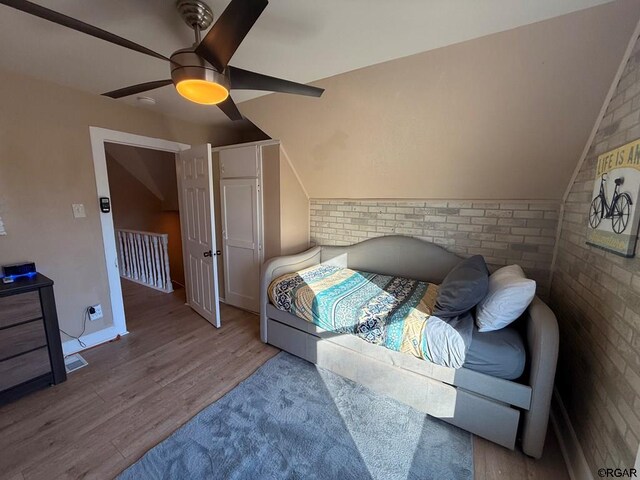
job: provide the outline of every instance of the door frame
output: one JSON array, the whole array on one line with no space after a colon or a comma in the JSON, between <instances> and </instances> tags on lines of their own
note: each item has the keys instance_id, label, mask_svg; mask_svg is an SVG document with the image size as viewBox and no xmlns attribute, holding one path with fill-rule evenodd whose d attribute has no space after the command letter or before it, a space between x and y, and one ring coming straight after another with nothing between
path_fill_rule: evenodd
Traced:
<instances>
[{"instance_id":1,"label":"door frame","mask_svg":"<svg viewBox=\"0 0 640 480\"><path fill-rule=\"evenodd\" d=\"M191 148L191 145L172 141L90 126L89 131L98 198L105 197L111 198L107 173L105 143L113 143L175 153ZM100 219L110 295L111 308L113 317L113 332L109 332L102 338L98 338L93 342L85 342L90 347L109 340L118 335L124 335L128 333L127 329L117 256L115 233L112 210L108 213L100 213Z\"/></svg>"}]
</instances>

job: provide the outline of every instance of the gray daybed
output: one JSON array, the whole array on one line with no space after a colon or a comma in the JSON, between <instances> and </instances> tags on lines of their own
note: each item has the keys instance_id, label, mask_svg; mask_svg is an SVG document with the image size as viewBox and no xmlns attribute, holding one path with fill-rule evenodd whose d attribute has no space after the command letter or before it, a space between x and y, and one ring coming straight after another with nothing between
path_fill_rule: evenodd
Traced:
<instances>
[{"instance_id":1,"label":"gray daybed","mask_svg":"<svg viewBox=\"0 0 640 480\"><path fill-rule=\"evenodd\" d=\"M261 336L263 341L427 413L501 445L513 449L519 436L523 452L538 459L542 454L547 427L558 352L558 329L555 315L537 296L523 316L527 361L525 372L519 381L505 380L465 368L455 369L442 366L379 346L370 344L353 335L339 335L322 329L272 305L267 292L269 284L277 277L325 262L356 270L403 277L439 284L461 258L433 244L409 237L391 236L372 239L347 247L315 247L300 254L275 258L265 263L262 270L261 291Z\"/></svg>"}]
</instances>

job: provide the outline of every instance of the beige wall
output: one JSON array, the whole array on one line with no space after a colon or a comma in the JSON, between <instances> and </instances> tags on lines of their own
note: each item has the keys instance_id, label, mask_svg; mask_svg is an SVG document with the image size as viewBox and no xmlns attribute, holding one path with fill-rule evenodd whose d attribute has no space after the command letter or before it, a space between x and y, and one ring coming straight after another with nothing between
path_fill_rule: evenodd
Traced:
<instances>
[{"instance_id":1,"label":"beige wall","mask_svg":"<svg viewBox=\"0 0 640 480\"><path fill-rule=\"evenodd\" d=\"M237 142L233 131L208 128L158 115L142 109L125 106L116 101L6 72L0 72L0 212L9 235L0 237L0 264L24 260L34 260L39 271L53 279L61 328L73 334L81 333L83 311L89 304L102 303L105 319L87 324L87 334L112 325L112 317L89 133L89 126L95 126L192 144L210 142L217 144ZM81 219L73 219L71 203L84 203L88 217Z\"/></svg>"},{"instance_id":2,"label":"beige wall","mask_svg":"<svg viewBox=\"0 0 640 480\"><path fill-rule=\"evenodd\" d=\"M161 212L157 220L156 232L168 234L168 252L169 258L171 279L181 285L185 287L185 280L184 263L182 245L182 236L180 220L180 216L178 211L165 211Z\"/></svg>"},{"instance_id":3,"label":"beige wall","mask_svg":"<svg viewBox=\"0 0 640 480\"><path fill-rule=\"evenodd\" d=\"M108 154L156 196L162 201L162 209L179 211L175 153L118 144L107 143L105 149Z\"/></svg>"},{"instance_id":4,"label":"beige wall","mask_svg":"<svg viewBox=\"0 0 640 480\"><path fill-rule=\"evenodd\" d=\"M280 168L281 164L279 150L279 145L267 145L262 148L263 169L262 173L263 179L263 205L264 237L264 256L265 260L282 255L281 234L281 224L282 220L280 202L281 189L280 174Z\"/></svg>"},{"instance_id":5,"label":"beige wall","mask_svg":"<svg viewBox=\"0 0 640 480\"><path fill-rule=\"evenodd\" d=\"M275 94L242 103L242 111L267 134L282 141L311 198L546 199L560 199L587 138L640 13L640 3L634 0L619 1L489 36L324 79L315 83L327 90L321 99Z\"/></svg>"},{"instance_id":6,"label":"beige wall","mask_svg":"<svg viewBox=\"0 0 640 480\"><path fill-rule=\"evenodd\" d=\"M157 216L162 210L162 201L149 190L120 164L107 153L106 160L113 219L115 228L149 231L155 231Z\"/></svg>"},{"instance_id":7,"label":"beige wall","mask_svg":"<svg viewBox=\"0 0 640 480\"><path fill-rule=\"evenodd\" d=\"M281 242L281 255L288 255L298 253L307 249L309 245L310 235L310 222L309 199L285 154L281 150L280 155L280 220Z\"/></svg>"},{"instance_id":8,"label":"beige wall","mask_svg":"<svg viewBox=\"0 0 640 480\"><path fill-rule=\"evenodd\" d=\"M632 468L640 442L640 262L639 258L624 258L587 245L588 217L596 173L597 155L640 138L640 41L638 41L610 102L598 131L564 205L565 210L551 290L551 305L558 318L560 330L560 351L556 384L595 479L598 467Z\"/></svg>"}]
</instances>

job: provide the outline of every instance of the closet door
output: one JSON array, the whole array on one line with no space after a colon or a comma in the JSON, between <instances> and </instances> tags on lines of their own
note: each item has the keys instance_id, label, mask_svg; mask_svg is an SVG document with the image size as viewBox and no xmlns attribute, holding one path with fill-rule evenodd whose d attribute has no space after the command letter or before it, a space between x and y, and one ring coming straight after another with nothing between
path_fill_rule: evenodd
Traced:
<instances>
[{"instance_id":1,"label":"closet door","mask_svg":"<svg viewBox=\"0 0 640 480\"><path fill-rule=\"evenodd\" d=\"M261 259L260 230L260 209L259 182L257 178L243 178L239 179L221 179L221 195L223 254L225 285L225 303L255 312L259 312L259 284Z\"/></svg>"},{"instance_id":2,"label":"closet door","mask_svg":"<svg viewBox=\"0 0 640 480\"><path fill-rule=\"evenodd\" d=\"M258 146L253 145L247 146L230 148L220 151L220 178L257 178L260 174L260 159Z\"/></svg>"}]
</instances>

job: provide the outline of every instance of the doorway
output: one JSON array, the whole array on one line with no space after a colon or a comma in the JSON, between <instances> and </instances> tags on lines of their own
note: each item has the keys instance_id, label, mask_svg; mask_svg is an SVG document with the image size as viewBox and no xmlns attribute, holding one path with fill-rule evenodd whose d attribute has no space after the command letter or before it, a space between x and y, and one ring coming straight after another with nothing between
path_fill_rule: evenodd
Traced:
<instances>
[{"instance_id":1,"label":"doorway","mask_svg":"<svg viewBox=\"0 0 640 480\"><path fill-rule=\"evenodd\" d=\"M114 222L119 269L122 278L167 293L184 287L185 283L176 170L176 157L175 153L106 142L105 147L112 214Z\"/></svg>"},{"instance_id":2,"label":"doorway","mask_svg":"<svg viewBox=\"0 0 640 480\"><path fill-rule=\"evenodd\" d=\"M199 291L199 276L191 278L189 272L194 270L188 260L194 257L194 251L191 230L196 230L204 234L200 237L209 239L209 243L201 241L197 244L197 248L206 249L198 256L215 251L215 224L213 220L213 197L211 171L211 150L209 145L198 146L192 149L190 145L90 126L90 134L98 197L107 199L111 198L105 145L110 144L142 148L171 153L177 157L177 176L180 186L178 194L181 229L183 236L183 262L188 303L197 311L191 299L191 292ZM106 265L114 325L105 331L91 346L110 340L118 335L128 334L123 301L113 212L109 209L100 214ZM200 198L206 197L210 200L204 202L205 209L195 210L192 202L182 200L190 192L183 187L191 177L205 179L203 188L198 191ZM211 271L213 278L209 279L215 293L214 317L219 325L219 315L217 301L217 270L214 265ZM205 265L214 259L205 259L199 262ZM190 217L198 221L188 223Z\"/></svg>"}]
</instances>

